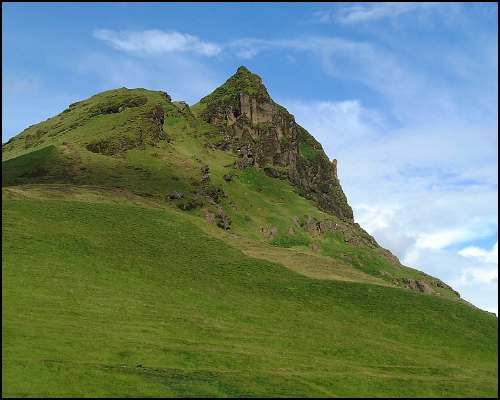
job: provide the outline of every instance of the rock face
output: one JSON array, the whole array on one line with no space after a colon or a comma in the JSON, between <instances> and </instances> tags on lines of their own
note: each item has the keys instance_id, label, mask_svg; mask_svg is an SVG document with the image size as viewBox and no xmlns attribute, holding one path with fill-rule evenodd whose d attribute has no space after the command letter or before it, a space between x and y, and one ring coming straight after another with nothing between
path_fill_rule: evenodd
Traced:
<instances>
[{"instance_id":1,"label":"rock face","mask_svg":"<svg viewBox=\"0 0 500 400\"><path fill-rule=\"evenodd\" d=\"M403 282L407 288L412 290L417 291L424 293L431 293L434 291L433 290L429 284L425 282L420 280L410 279L404 279Z\"/></svg>"},{"instance_id":2,"label":"rock face","mask_svg":"<svg viewBox=\"0 0 500 400\"><path fill-rule=\"evenodd\" d=\"M229 230L230 228L231 223L231 219L224 211L224 209L220 208L219 208L215 216L215 220L218 227L225 230Z\"/></svg>"},{"instance_id":3,"label":"rock face","mask_svg":"<svg viewBox=\"0 0 500 400\"><path fill-rule=\"evenodd\" d=\"M204 119L220 128L221 140L217 146L221 149L234 151L241 157L236 166L243 168L253 166L264 169L268 175L275 177L285 176L298 188L301 195L311 199L322 209L348 221L353 221L352 209L348 204L337 176L337 160L330 161L324 152L321 145L303 128L295 122L294 117L284 108L273 101L270 97L260 78L244 67L240 67L234 75L220 87L200 101L201 115Z\"/></svg>"}]
</instances>

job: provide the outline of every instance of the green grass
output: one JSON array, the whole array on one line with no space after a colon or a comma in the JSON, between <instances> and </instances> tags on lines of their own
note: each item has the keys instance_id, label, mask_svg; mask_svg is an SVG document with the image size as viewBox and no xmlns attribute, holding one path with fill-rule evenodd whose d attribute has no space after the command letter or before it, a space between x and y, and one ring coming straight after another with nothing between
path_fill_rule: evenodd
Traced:
<instances>
[{"instance_id":1,"label":"green grass","mask_svg":"<svg viewBox=\"0 0 500 400\"><path fill-rule=\"evenodd\" d=\"M302 158L308 162L313 161L317 156L324 152L323 151L321 144L310 134L303 128L299 126L298 129L299 149L299 153Z\"/></svg>"},{"instance_id":2,"label":"green grass","mask_svg":"<svg viewBox=\"0 0 500 400\"><path fill-rule=\"evenodd\" d=\"M457 302L418 294L406 290L358 283L314 280L292 272L278 264L245 257L241 252L202 232L180 212L127 205L32 199L3 198L3 252L2 261L3 303L3 396L356 396L497 396L497 318Z\"/></svg>"},{"instance_id":3,"label":"green grass","mask_svg":"<svg viewBox=\"0 0 500 400\"><path fill-rule=\"evenodd\" d=\"M367 240L367 235L358 227L320 210L285 179L270 178L259 168L235 169L236 154L212 148L221 136L218 128L197 117L209 110L203 101L192 107L192 114L175 106L160 92L124 88L105 92L72 105L59 115L27 129L2 147L3 227L3 395L10 396L495 396L497 392L497 318L458 301L452 289L435 287L431 296L399 288L402 278L422 279L431 284L435 278L399 264ZM259 79L243 69L208 101L212 104L234 100L241 89L268 96ZM320 143L299 126L300 153L306 164L322 152ZM202 186L202 167L209 166L211 187L222 189L226 195L216 204L198 191ZM214 213L220 208L232 219L231 230L224 231L206 221L204 208ZM182 213L167 195L175 190L202 206ZM335 224L334 232L317 234L303 223L310 218ZM153 118L159 106L163 111L163 125ZM222 176L231 173L234 179L227 183Z\"/></svg>"},{"instance_id":4,"label":"green grass","mask_svg":"<svg viewBox=\"0 0 500 400\"><path fill-rule=\"evenodd\" d=\"M38 176L43 175L48 168L55 163L53 162L57 157L57 149L53 146L49 146L4 162L1 168L6 172L2 174L2 186L11 185L17 183L23 183L24 180L28 181L31 178Z\"/></svg>"},{"instance_id":5,"label":"green grass","mask_svg":"<svg viewBox=\"0 0 500 400\"><path fill-rule=\"evenodd\" d=\"M310 146L308 143L299 143L299 153L301 157L308 161L313 161L318 153L318 151Z\"/></svg>"},{"instance_id":6,"label":"green grass","mask_svg":"<svg viewBox=\"0 0 500 400\"><path fill-rule=\"evenodd\" d=\"M251 168L240 170L231 167L237 158L234 154L212 149L208 145L220 134L214 126L190 114L183 113L160 92L153 92L142 89L118 89L99 94L69 107L66 112L27 129L3 148L2 182L4 186L32 184L51 184L86 185L111 189L124 189L164 205L169 193L176 191L215 211L209 200L192 193L200 187L202 165L209 165L211 184L224 190L226 196L217 207L222 206L233 222L231 228L232 232L256 240L267 241L281 247L296 247L319 246L323 255L336 259L342 258L354 268L397 285L395 279L403 277L429 280L429 276L387 261L378 250L331 240L328 235L315 239L304 229L298 231L296 237L289 237L288 233L291 228L296 229L293 219L311 217L319 220L332 219L352 235L360 235L359 230L316 208L312 202L299 195L296 188L287 181L269 177L261 169ZM169 139L154 143L149 139L140 144L150 124L151 107L161 104L165 114L163 130ZM321 145L301 127L299 131L300 143L314 153L321 151ZM25 148L26 135L36 136L35 132L43 132L42 142ZM263 228L277 229L277 237L267 238L260 233ZM87 147L96 143L103 144L104 154L89 151ZM225 182L223 176L229 173L235 174L232 183ZM449 297L450 290L435 288L439 292ZM203 212L199 209L191 212L202 218ZM240 77L244 85L248 74L244 73ZM128 137L130 141L121 142L123 137ZM122 145L133 147L119 150Z\"/></svg>"},{"instance_id":7,"label":"green grass","mask_svg":"<svg viewBox=\"0 0 500 400\"><path fill-rule=\"evenodd\" d=\"M195 104L192 108L193 112L197 115L205 114L208 116L215 111L216 108L221 106L234 104L239 98L241 92L243 92L258 99L263 99L270 100L269 94L264 86L260 77L252 73L244 67L239 67L236 74L231 77L223 84L210 94L201 99L199 103Z\"/></svg>"},{"instance_id":8,"label":"green grass","mask_svg":"<svg viewBox=\"0 0 500 400\"><path fill-rule=\"evenodd\" d=\"M283 235L273 240L271 244L282 247L287 248L301 246L308 247L311 243L311 239L308 235L304 234L297 235Z\"/></svg>"},{"instance_id":9,"label":"green grass","mask_svg":"<svg viewBox=\"0 0 500 400\"><path fill-rule=\"evenodd\" d=\"M29 127L2 147L2 161L51 145L71 144L83 147L102 140L113 141L128 139L129 143L144 144L159 144L155 137L155 127L151 120L151 113L157 104L165 111L165 123L176 117L180 114L176 106L167 101L162 93L143 89L131 89L121 88L100 93L85 100L71 105L61 113L38 124Z\"/></svg>"}]
</instances>

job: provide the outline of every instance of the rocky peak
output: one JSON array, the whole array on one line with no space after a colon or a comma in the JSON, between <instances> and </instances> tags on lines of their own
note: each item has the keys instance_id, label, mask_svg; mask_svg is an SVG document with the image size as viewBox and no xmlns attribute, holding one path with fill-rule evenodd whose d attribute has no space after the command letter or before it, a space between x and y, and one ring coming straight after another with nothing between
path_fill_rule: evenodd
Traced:
<instances>
[{"instance_id":1,"label":"rocky peak","mask_svg":"<svg viewBox=\"0 0 500 400\"><path fill-rule=\"evenodd\" d=\"M239 66L237 70L235 75L242 74L252 75L251 71L249 69L242 65L243 66Z\"/></svg>"},{"instance_id":2,"label":"rocky peak","mask_svg":"<svg viewBox=\"0 0 500 400\"><path fill-rule=\"evenodd\" d=\"M238 105L241 95L248 96L257 100L261 103L271 102L272 101L261 79L258 75L251 73L245 66L240 66L234 75L229 78L225 83L215 90L209 95L201 99L200 103L206 106L205 114L213 113L217 109L221 109Z\"/></svg>"},{"instance_id":3,"label":"rocky peak","mask_svg":"<svg viewBox=\"0 0 500 400\"><path fill-rule=\"evenodd\" d=\"M200 114L204 119L220 128L221 138L220 149L235 151L241 158L236 165L243 168L253 166L269 171L273 170L272 176L280 177L285 176L297 187L303 196L312 200L322 209L349 221L353 220L352 210L348 204L337 177L337 160L330 161L324 152L322 147L306 130L296 123L294 117L283 107L273 101L269 95L259 76L251 72L242 65L226 82L209 95L200 100Z\"/></svg>"}]
</instances>

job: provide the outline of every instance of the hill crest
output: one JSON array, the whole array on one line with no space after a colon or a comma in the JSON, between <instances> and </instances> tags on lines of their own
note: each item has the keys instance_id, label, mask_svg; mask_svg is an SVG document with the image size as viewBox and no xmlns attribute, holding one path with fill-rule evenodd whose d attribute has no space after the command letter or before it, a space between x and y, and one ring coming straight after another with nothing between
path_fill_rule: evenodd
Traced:
<instances>
[{"instance_id":1,"label":"hill crest","mask_svg":"<svg viewBox=\"0 0 500 400\"><path fill-rule=\"evenodd\" d=\"M225 83L191 107L181 101L173 101L166 92L122 88L104 92L72 104L60 114L28 128L2 146L3 167L2 180L3 186L63 184L124 190L139 196L176 207L224 230L274 246L327 257L391 285L457 299L458 294L440 280L403 266L395 256L383 248L353 220L353 214L336 174L336 160L330 161L320 144L303 128L297 124L290 113L272 100L260 78L242 66Z\"/></svg>"}]
</instances>

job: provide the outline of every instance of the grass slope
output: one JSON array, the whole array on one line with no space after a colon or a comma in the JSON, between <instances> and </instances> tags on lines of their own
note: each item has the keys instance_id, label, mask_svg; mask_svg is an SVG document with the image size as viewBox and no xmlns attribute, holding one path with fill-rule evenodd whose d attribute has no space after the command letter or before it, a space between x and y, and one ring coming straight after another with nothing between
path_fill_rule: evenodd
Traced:
<instances>
[{"instance_id":1,"label":"grass slope","mask_svg":"<svg viewBox=\"0 0 500 400\"><path fill-rule=\"evenodd\" d=\"M194 200L203 206L189 213L197 216L205 225L202 208L207 208L214 212L221 206L232 220L231 231L247 238L310 254L312 248L318 254L344 264L357 271L392 284L400 284L403 278L434 280L421 272L402 266L387 258L381 249L355 245L346 241L346 237L358 234L357 228L317 209L312 202L299 195L297 189L284 180L271 178L261 170L250 168L240 170L232 167L237 158L235 154L214 149L211 145L221 137L215 127L194 116L189 109L169 100L162 92L122 88L101 93L71 106L62 113L39 124L30 127L2 147L2 184L9 187L31 184L47 184L88 185L116 190L122 189L163 204L168 194L177 191L183 193L187 200ZM303 221L309 218L335 221L345 232L323 235L314 235L305 228L297 228L293 221L298 218ZM201 186L201 169L206 165L210 170L210 187L223 189L225 195L216 206L194 194ZM151 110L158 106L164 111L163 131L168 139L154 141L145 132L151 129ZM449 288L434 286L435 292L444 297L457 297ZM265 238L262 229L275 230L276 234ZM222 178L229 173L234 179L228 183ZM113 153L118 148L125 145L132 147Z\"/></svg>"},{"instance_id":2,"label":"grass slope","mask_svg":"<svg viewBox=\"0 0 500 400\"><path fill-rule=\"evenodd\" d=\"M124 201L115 203L5 197L3 203L3 336L3 396L371 396L497 396L497 318L457 302L376 285L311 279L271 262L251 258L202 231L180 212L131 205Z\"/></svg>"},{"instance_id":3,"label":"grass slope","mask_svg":"<svg viewBox=\"0 0 500 400\"><path fill-rule=\"evenodd\" d=\"M183 103L171 102L166 93L124 88L105 92L69 106L62 114L30 127L2 146L3 395L8 396L363 396L493 396L497 395L497 318L458 301L451 288L437 285L435 278L403 266L378 247L365 244L362 229L319 210L285 180L272 178L257 168L235 169L236 155L213 148L221 135L215 127L196 117ZM419 279L435 285L430 296L395 287L405 278ZM222 209L232 219L231 230L225 231L210 223L206 213ZM321 234L298 222L312 219L336 223L335 231ZM301 149L305 157L312 157L319 144L311 141ZM223 190L224 195L214 201L199 191ZM199 206L183 212L178 207L188 200ZM181 200L168 200L173 191L184 193ZM203 173L208 165L210 181L203 183ZM232 174L230 183L223 177Z\"/></svg>"}]
</instances>

